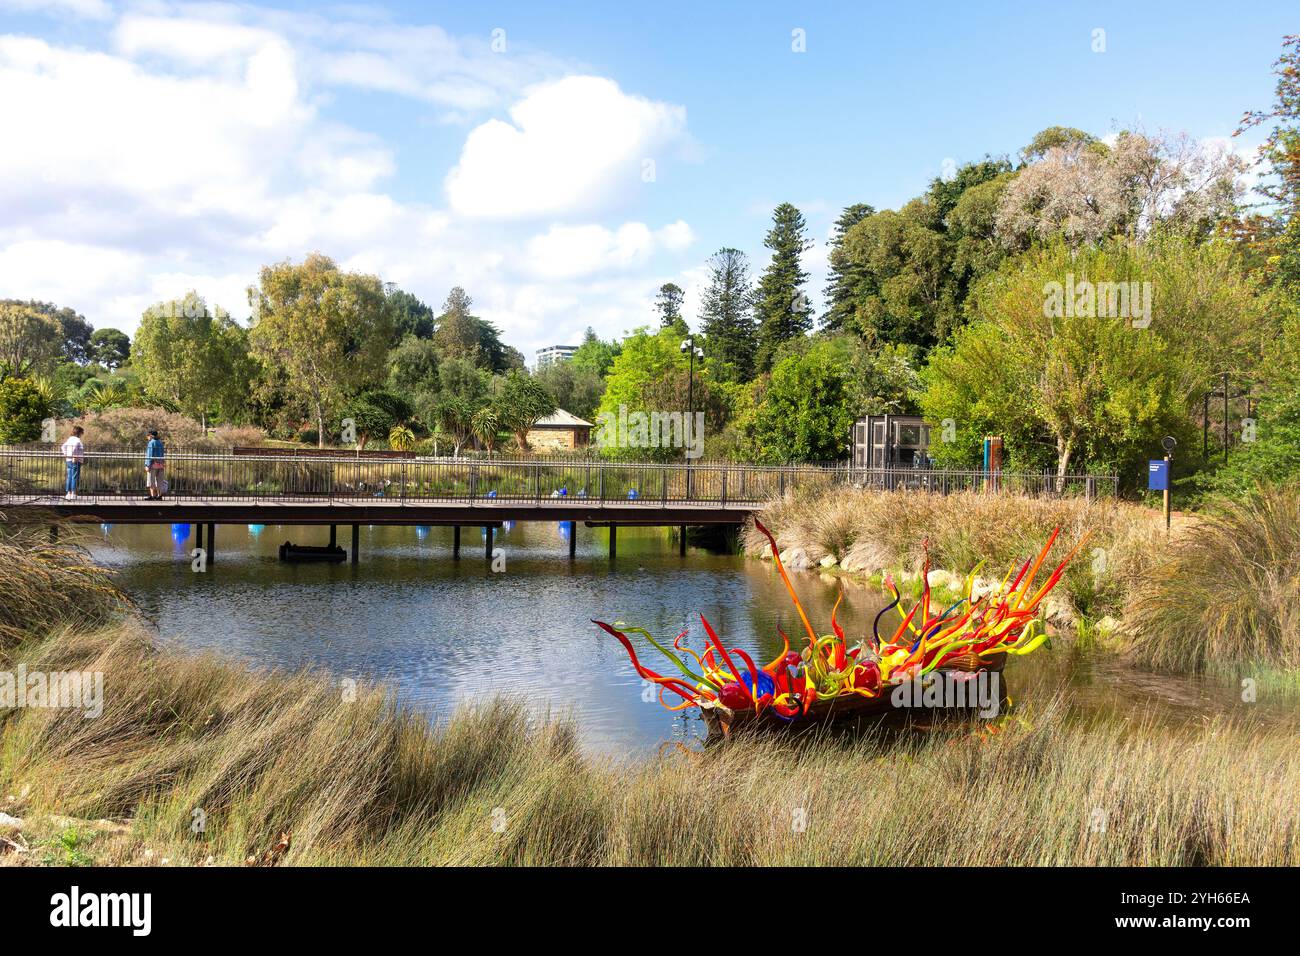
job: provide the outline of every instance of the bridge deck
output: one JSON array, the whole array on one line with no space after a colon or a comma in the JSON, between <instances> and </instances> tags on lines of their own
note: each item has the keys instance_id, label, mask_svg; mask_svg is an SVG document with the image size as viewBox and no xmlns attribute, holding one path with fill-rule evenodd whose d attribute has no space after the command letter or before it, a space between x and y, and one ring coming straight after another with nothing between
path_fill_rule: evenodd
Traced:
<instances>
[{"instance_id":1,"label":"bridge deck","mask_svg":"<svg viewBox=\"0 0 1300 956\"><path fill-rule=\"evenodd\" d=\"M59 496L0 496L0 510L16 516L19 512L48 514L52 519L78 522L135 523L299 524L304 525L347 524L390 525L469 526L514 521L574 521L597 525L614 524L628 526L705 525L739 525L761 504L749 502L665 502L653 500L605 501L562 497L530 500L477 499L473 501L401 500L370 498L345 499L307 496L292 498L245 500L183 496L154 501L147 498L101 495L79 497L71 502Z\"/></svg>"}]
</instances>

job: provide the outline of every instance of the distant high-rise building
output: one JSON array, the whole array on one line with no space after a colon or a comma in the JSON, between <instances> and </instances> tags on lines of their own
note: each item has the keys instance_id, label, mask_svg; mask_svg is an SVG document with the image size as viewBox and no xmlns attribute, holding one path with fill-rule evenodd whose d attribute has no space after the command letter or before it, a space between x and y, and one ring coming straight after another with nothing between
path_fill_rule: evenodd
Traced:
<instances>
[{"instance_id":1,"label":"distant high-rise building","mask_svg":"<svg viewBox=\"0 0 1300 956\"><path fill-rule=\"evenodd\" d=\"M540 369L556 363L569 360L577 350L579 346L563 345L556 345L537 350L537 367Z\"/></svg>"}]
</instances>

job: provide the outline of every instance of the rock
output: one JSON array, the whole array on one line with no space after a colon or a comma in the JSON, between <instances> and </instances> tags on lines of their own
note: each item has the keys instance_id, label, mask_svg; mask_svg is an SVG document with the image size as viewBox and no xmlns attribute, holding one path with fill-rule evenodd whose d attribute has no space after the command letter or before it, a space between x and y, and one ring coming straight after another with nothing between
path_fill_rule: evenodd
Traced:
<instances>
[{"instance_id":1,"label":"rock","mask_svg":"<svg viewBox=\"0 0 1300 956\"><path fill-rule=\"evenodd\" d=\"M0 812L0 827L7 827L20 828L24 826L24 820L14 817L6 813Z\"/></svg>"},{"instance_id":2,"label":"rock","mask_svg":"<svg viewBox=\"0 0 1300 956\"><path fill-rule=\"evenodd\" d=\"M819 563L821 568L829 568L834 567L838 563L834 555L829 554L823 557Z\"/></svg>"},{"instance_id":3,"label":"rock","mask_svg":"<svg viewBox=\"0 0 1300 956\"><path fill-rule=\"evenodd\" d=\"M927 577L930 588L945 588L955 590L960 590L964 584L964 580L953 572L940 569L930 570Z\"/></svg>"},{"instance_id":4,"label":"rock","mask_svg":"<svg viewBox=\"0 0 1300 956\"><path fill-rule=\"evenodd\" d=\"M1111 615L1106 615L1095 622L1094 626L1098 634L1102 636L1109 636L1114 634L1117 630L1119 626L1119 621Z\"/></svg>"},{"instance_id":5,"label":"rock","mask_svg":"<svg viewBox=\"0 0 1300 956\"><path fill-rule=\"evenodd\" d=\"M781 553L781 560L784 566L790 569L807 569L811 567L813 563L805 550L797 547L792 547Z\"/></svg>"},{"instance_id":6,"label":"rock","mask_svg":"<svg viewBox=\"0 0 1300 956\"><path fill-rule=\"evenodd\" d=\"M873 573L879 569L872 563L867 555L854 552L850 552L844 559L841 565L843 570L853 573Z\"/></svg>"}]
</instances>

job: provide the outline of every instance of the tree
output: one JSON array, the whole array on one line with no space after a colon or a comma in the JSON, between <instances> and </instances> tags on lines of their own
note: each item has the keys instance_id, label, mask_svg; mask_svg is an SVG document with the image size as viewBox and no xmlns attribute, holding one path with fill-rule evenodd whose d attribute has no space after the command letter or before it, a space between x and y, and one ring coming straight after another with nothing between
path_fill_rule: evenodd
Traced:
<instances>
[{"instance_id":1,"label":"tree","mask_svg":"<svg viewBox=\"0 0 1300 956\"><path fill-rule=\"evenodd\" d=\"M377 276L341 272L330 258L314 252L298 265L286 261L261 269L259 286L250 288L250 301L255 304L256 321L250 333L254 354L271 370L285 399L308 409L317 423L319 445L324 446L326 416L332 416L347 396L382 379L387 348L392 339L392 315L383 287Z\"/></svg>"},{"instance_id":2,"label":"tree","mask_svg":"<svg viewBox=\"0 0 1300 956\"><path fill-rule=\"evenodd\" d=\"M506 345L501 341L500 332L494 324L481 318L473 317L478 330L479 363L489 371L496 373L502 373L515 369L523 369L525 365L524 357L518 349Z\"/></svg>"},{"instance_id":3,"label":"tree","mask_svg":"<svg viewBox=\"0 0 1300 956\"><path fill-rule=\"evenodd\" d=\"M500 434L504 427L501 412L495 404L488 404L478 409L473 415L471 421L471 427L473 435L484 447L491 457L500 439Z\"/></svg>"},{"instance_id":4,"label":"tree","mask_svg":"<svg viewBox=\"0 0 1300 956\"><path fill-rule=\"evenodd\" d=\"M341 415L342 419L351 419L356 432L358 449L364 449L369 440L377 436L386 436L395 428L404 424L413 414L412 405L401 396L382 389L367 389L350 399L344 406Z\"/></svg>"},{"instance_id":5,"label":"tree","mask_svg":"<svg viewBox=\"0 0 1300 956\"><path fill-rule=\"evenodd\" d=\"M708 262L710 278L702 297L700 313L701 329L706 339L708 355L718 366L725 380L746 381L753 375L756 346L756 330L752 313L754 296L750 283L748 260L741 251L731 248L722 248Z\"/></svg>"},{"instance_id":6,"label":"tree","mask_svg":"<svg viewBox=\"0 0 1300 956\"><path fill-rule=\"evenodd\" d=\"M479 365L485 364L482 346L483 330L479 322L471 313L472 301L463 288L457 286L452 289L444 304L442 313L438 318L434 339L442 355L451 358L467 359Z\"/></svg>"},{"instance_id":7,"label":"tree","mask_svg":"<svg viewBox=\"0 0 1300 956\"><path fill-rule=\"evenodd\" d=\"M654 428L652 418L662 424L676 416L678 424L677 439L683 439L684 415L692 410L687 407L688 393L694 400L694 411L704 413L705 428L720 428L725 409L721 395L712 392L711 362L695 362L693 389L688 381L690 362L680 349L680 338L675 330L639 328L625 339L606 379L606 388L597 413L597 419L629 421L638 416L645 416L644 435L635 438L630 430L626 445L611 440L608 433L598 436L606 453L613 456L665 461L683 457L683 449L674 443L670 423L668 434ZM692 443L699 437L692 422Z\"/></svg>"},{"instance_id":8,"label":"tree","mask_svg":"<svg viewBox=\"0 0 1300 956\"><path fill-rule=\"evenodd\" d=\"M540 383L525 372L516 370L509 373L495 402L503 426L514 434L521 450L528 451L527 433L540 419L554 412L556 407L554 399Z\"/></svg>"},{"instance_id":9,"label":"tree","mask_svg":"<svg viewBox=\"0 0 1300 956\"><path fill-rule=\"evenodd\" d=\"M54 320L59 324L61 343L58 350L60 358L66 362L83 365L93 358L88 354L93 327L84 317L71 308L58 306L52 303L35 300L2 299L0 303L0 308L6 305L25 306L44 316Z\"/></svg>"},{"instance_id":10,"label":"tree","mask_svg":"<svg viewBox=\"0 0 1300 956\"><path fill-rule=\"evenodd\" d=\"M780 354L768 381L755 382L746 401L740 403L735 425L745 457L771 462L838 459L849 439L849 427L861 414L905 414L914 411L912 395L918 384L913 355L904 346L872 347L851 333L823 333L797 343L789 343Z\"/></svg>"},{"instance_id":11,"label":"tree","mask_svg":"<svg viewBox=\"0 0 1300 956\"><path fill-rule=\"evenodd\" d=\"M1264 215L1257 215L1251 231L1254 244L1260 253L1265 274L1288 288L1290 298L1300 297L1300 235L1300 34L1284 38L1283 52L1275 63L1273 72L1277 77L1274 102L1268 111L1247 111L1233 136L1272 123L1271 129L1258 154L1269 171L1255 189L1269 206Z\"/></svg>"},{"instance_id":12,"label":"tree","mask_svg":"<svg viewBox=\"0 0 1300 956\"><path fill-rule=\"evenodd\" d=\"M602 378L607 375L615 359L621 351L621 344L615 341L607 342L599 338L590 326L586 331L583 341L567 363L576 370L586 370Z\"/></svg>"},{"instance_id":13,"label":"tree","mask_svg":"<svg viewBox=\"0 0 1300 956\"><path fill-rule=\"evenodd\" d=\"M432 432L445 434L451 438L454 446L453 455L458 457L462 448L473 435L474 427L474 417L477 410L469 400L459 396L447 394L431 394L420 397L420 416Z\"/></svg>"},{"instance_id":14,"label":"tree","mask_svg":"<svg viewBox=\"0 0 1300 956\"><path fill-rule=\"evenodd\" d=\"M52 415L51 405L43 389L30 378L10 377L0 381L0 444L16 444L35 441L42 436L42 422Z\"/></svg>"},{"instance_id":15,"label":"tree","mask_svg":"<svg viewBox=\"0 0 1300 956\"><path fill-rule=\"evenodd\" d=\"M591 419L599 405L605 386L600 376L586 368L576 368L571 361L553 363L535 372L535 378L554 398L557 406L585 419Z\"/></svg>"},{"instance_id":16,"label":"tree","mask_svg":"<svg viewBox=\"0 0 1300 956\"><path fill-rule=\"evenodd\" d=\"M25 377L32 374L51 370L60 353L63 341L63 330L59 321L30 304L11 300L0 301L0 376Z\"/></svg>"},{"instance_id":17,"label":"tree","mask_svg":"<svg viewBox=\"0 0 1300 956\"><path fill-rule=\"evenodd\" d=\"M828 362L822 348L813 348L800 355L792 355L779 361L772 370L771 377L755 406L755 414L746 429L749 449L755 460L768 462L833 460L840 458L849 439L850 427L857 414L853 400L853 386L846 367L840 363Z\"/></svg>"},{"instance_id":18,"label":"tree","mask_svg":"<svg viewBox=\"0 0 1300 956\"><path fill-rule=\"evenodd\" d=\"M410 395L436 390L438 386L439 352L432 341L409 334L388 354L388 384L391 389Z\"/></svg>"},{"instance_id":19,"label":"tree","mask_svg":"<svg viewBox=\"0 0 1300 956\"><path fill-rule=\"evenodd\" d=\"M998 233L1011 248L1026 248L1030 242L1061 237L1074 248L1118 235L1141 240L1157 230L1204 238L1220 221L1235 216L1242 191L1241 178L1245 165L1225 147L1200 145L1186 136L1153 136L1127 131L1120 134L1112 148L1075 139L1047 149L1040 160L1023 169L1002 195L997 222Z\"/></svg>"},{"instance_id":20,"label":"tree","mask_svg":"<svg viewBox=\"0 0 1300 956\"><path fill-rule=\"evenodd\" d=\"M813 323L813 314L803 289L808 277L801 263L801 256L813 244L806 238L806 223L798 209L789 203L781 203L774 211L772 228L767 233L764 244L772 253L772 259L759 281L755 303L755 309L759 325L756 364L759 371L769 371L776 349L780 344L810 331Z\"/></svg>"},{"instance_id":21,"label":"tree","mask_svg":"<svg viewBox=\"0 0 1300 956\"><path fill-rule=\"evenodd\" d=\"M1013 175L1007 160L985 159L958 167L950 176L933 179L925 194L896 210L884 210L866 216L843 232L830 252L832 272L845 278L838 292L838 323L873 343L891 343L926 349L944 340L965 321L964 306L971 284L1006 255L995 233L994 212L999 195Z\"/></svg>"},{"instance_id":22,"label":"tree","mask_svg":"<svg viewBox=\"0 0 1300 956\"><path fill-rule=\"evenodd\" d=\"M1106 148L1089 133L1072 127L1064 127L1059 125L1046 128L1035 135L1029 144L1020 152L1024 166L1044 158L1049 151L1055 148L1069 148L1077 145L1087 148L1093 148L1103 152Z\"/></svg>"},{"instance_id":23,"label":"tree","mask_svg":"<svg viewBox=\"0 0 1300 956\"><path fill-rule=\"evenodd\" d=\"M88 352L89 360L98 364L110 371L120 368L130 358L130 339L126 334L115 328L102 328L94 331L90 336Z\"/></svg>"},{"instance_id":24,"label":"tree","mask_svg":"<svg viewBox=\"0 0 1300 956\"><path fill-rule=\"evenodd\" d=\"M243 407L248 394L250 374L248 334L221 307L210 308L202 297L192 290L182 298L155 304L144 312L135 339L133 365L148 392L206 424L209 416L215 411L229 419Z\"/></svg>"},{"instance_id":25,"label":"tree","mask_svg":"<svg viewBox=\"0 0 1300 956\"><path fill-rule=\"evenodd\" d=\"M862 220L875 213L875 209L867 203L856 203L845 208L834 225L829 251L830 279L823 293L824 307L821 322L822 329L836 331L844 329L854 310L855 293L862 280L860 266L840 254L845 234Z\"/></svg>"},{"instance_id":26,"label":"tree","mask_svg":"<svg viewBox=\"0 0 1300 956\"><path fill-rule=\"evenodd\" d=\"M1249 368L1250 354L1259 355L1273 324L1228 248L1168 238L1139 246L1121 239L1074 252L1062 239L1012 261L981 281L971 298L973 321L955 334L952 345L932 352L920 400L924 416L938 434L955 433L955 439L931 443L932 455L945 464L973 465L977 460L983 435L1002 435L1013 467L1023 470L1052 465L1060 476L1086 469L1114 469L1130 482L1164 433L1188 440L1196 428L1192 417L1216 368ZM1149 283L1149 320L1097 307L1100 283ZM1057 311L1050 289L1068 274L1079 292L1069 315Z\"/></svg>"},{"instance_id":27,"label":"tree","mask_svg":"<svg viewBox=\"0 0 1300 956\"><path fill-rule=\"evenodd\" d=\"M385 290L393 315L393 323L394 343L398 343L408 336L426 340L433 337L436 327L436 318L432 309L416 296L397 287L390 283L385 283Z\"/></svg>"},{"instance_id":28,"label":"tree","mask_svg":"<svg viewBox=\"0 0 1300 956\"><path fill-rule=\"evenodd\" d=\"M674 283L664 283L659 289L655 301L655 307L660 315L660 326L664 328L672 327L680 330L685 329L688 334L689 330L681 313L681 309L684 298L684 291Z\"/></svg>"}]
</instances>

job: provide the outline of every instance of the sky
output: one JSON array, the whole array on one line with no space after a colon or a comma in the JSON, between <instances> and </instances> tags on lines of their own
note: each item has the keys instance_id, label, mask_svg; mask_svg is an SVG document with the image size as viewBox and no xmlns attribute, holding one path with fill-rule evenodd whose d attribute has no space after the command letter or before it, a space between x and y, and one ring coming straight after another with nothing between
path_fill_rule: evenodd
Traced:
<instances>
[{"instance_id":1,"label":"sky","mask_svg":"<svg viewBox=\"0 0 1300 956\"><path fill-rule=\"evenodd\" d=\"M1067 124L1101 136L1137 126L1212 141L1229 138L1244 110L1270 105L1282 37L1300 27L1294 3L1125 3L543 3L235 4L116 0L0 0L0 295L72 306L94 325L133 332L144 308L194 289L238 318L248 317L247 288L263 265L322 251L346 269L375 273L438 307L457 284L528 358L547 344L577 344L588 326L607 338L653 322L655 290L669 280L686 288L685 316L693 326L710 254L727 245L747 252L756 275L769 259L763 241L775 204L789 200L804 212L813 244L804 256L813 308L818 309L833 221L852 202L895 209L954 166L990 155L1012 158L1041 128ZM1254 130L1230 145L1250 157L1261 136Z\"/></svg>"}]
</instances>

